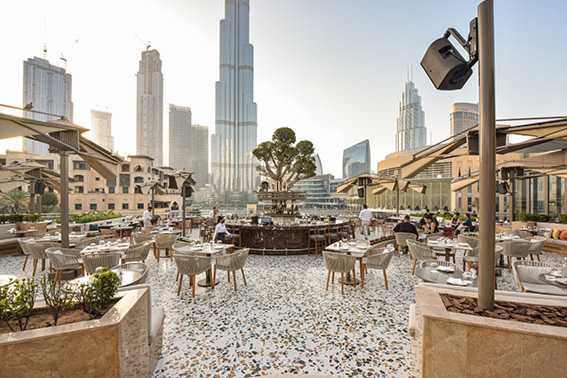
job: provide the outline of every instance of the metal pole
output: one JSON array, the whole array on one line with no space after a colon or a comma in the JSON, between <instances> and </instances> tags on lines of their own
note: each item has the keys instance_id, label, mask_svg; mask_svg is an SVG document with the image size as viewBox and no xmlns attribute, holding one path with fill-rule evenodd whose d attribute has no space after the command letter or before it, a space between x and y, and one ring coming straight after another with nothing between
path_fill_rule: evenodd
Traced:
<instances>
[{"instance_id":1,"label":"metal pole","mask_svg":"<svg viewBox=\"0 0 567 378\"><path fill-rule=\"evenodd\" d=\"M397 217L399 217L400 205L400 193L399 182L397 179L396 184L396 213Z\"/></svg>"},{"instance_id":2,"label":"metal pole","mask_svg":"<svg viewBox=\"0 0 567 378\"><path fill-rule=\"evenodd\" d=\"M186 204L185 189L186 191L185 182L182 187L182 236L185 237L186 235L185 227L186 209Z\"/></svg>"},{"instance_id":3,"label":"metal pole","mask_svg":"<svg viewBox=\"0 0 567 378\"><path fill-rule=\"evenodd\" d=\"M154 201L155 203L155 188L153 185L151 188L151 200L152 214L152 218L155 214L155 206Z\"/></svg>"},{"instance_id":4,"label":"metal pole","mask_svg":"<svg viewBox=\"0 0 567 378\"><path fill-rule=\"evenodd\" d=\"M480 227L479 242L480 246L479 269L479 291L478 308L485 310L489 310L494 308L495 261L494 254L495 248L496 178L496 153L495 110L495 77L493 0L483 0L478 7L478 33L479 55L479 108L480 130L480 195L479 218Z\"/></svg>"},{"instance_id":5,"label":"metal pole","mask_svg":"<svg viewBox=\"0 0 567 378\"><path fill-rule=\"evenodd\" d=\"M61 204L60 208L61 216L61 242L64 249L69 247L69 188L68 173L68 155L66 151L60 151L60 165L61 187Z\"/></svg>"}]
</instances>

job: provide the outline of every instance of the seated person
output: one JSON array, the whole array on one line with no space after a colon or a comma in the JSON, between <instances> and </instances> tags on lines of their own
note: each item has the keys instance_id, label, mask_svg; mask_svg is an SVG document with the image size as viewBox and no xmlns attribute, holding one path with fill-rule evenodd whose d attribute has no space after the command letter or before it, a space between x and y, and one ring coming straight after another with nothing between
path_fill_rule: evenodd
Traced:
<instances>
[{"instance_id":1,"label":"seated person","mask_svg":"<svg viewBox=\"0 0 567 378\"><path fill-rule=\"evenodd\" d=\"M425 219L425 223L422 227L422 228L424 232L429 234L438 232L438 223L434 217L430 215L431 216L426 217Z\"/></svg>"},{"instance_id":2,"label":"seated person","mask_svg":"<svg viewBox=\"0 0 567 378\"><path fill-rule=\"evenodd\" d=\"M418 232L416 228L410 221L410 216L406 215L403 220L403 221L399 223L395 226L393 230L395 233L399 232L412 233L418 236Z\"/></svg>"},{"instance_id":3,"label":"seated person","mask_svg":"<svg viewBox=\"0 0 567 378\"><path fill-rule=\"evenodd\" d=\"M219 241L223 243L224 243L226 237L228 237L231 235L228 231L225 224L225 220L223 216L219 216L218 221L217 225L216 223L213 239L215 242Z\"/></svg>"},{"instance_id":4,"label":"seated person","mask_svg":"<svg viewBox=\"0 0 567 378\"><path fill-rule=\"evenodd\" d=\"M474 230L474 227L470 213L466 213L465 216L466 217L462 224L463 227L465 232L470 232Z\"/></svg>"},{"instance_id":5,"label":"seated person","mask_svg":"<svg viewBox=\"0 0 567 378\"><path fill-rule=\"evenodd\" d=\"M453 229L457 229L458 228L460 224L459 217L459 213L455 213L452 219L451 220L451 226Z\"/></svg>"}]
</instances>

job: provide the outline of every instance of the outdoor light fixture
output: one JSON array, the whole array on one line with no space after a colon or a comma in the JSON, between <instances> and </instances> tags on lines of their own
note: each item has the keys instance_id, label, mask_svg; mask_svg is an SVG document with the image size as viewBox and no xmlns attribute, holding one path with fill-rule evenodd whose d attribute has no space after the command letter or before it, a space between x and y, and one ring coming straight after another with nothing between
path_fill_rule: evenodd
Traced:
<instances>
[{"instance_id":1,"label":"outdoor light fixture","mask_svg":"<svg viewBox=\"0 0 567 378\"><path fill-rule=\"evenodd\" d=\"M470 29L467 41L461 36L457 30L450 28L446 31L442 38L437 39L430 45L421 61L421 65L436 88L440 90L454 90L461 89L465 84L472 74L472 68L478 59L477 46L477 19L475 18L470 23ZM455 38L464 49L468 52L469 60L467 61L453 45L449 39L451 35Z\"/></svg>"}]
</instances>

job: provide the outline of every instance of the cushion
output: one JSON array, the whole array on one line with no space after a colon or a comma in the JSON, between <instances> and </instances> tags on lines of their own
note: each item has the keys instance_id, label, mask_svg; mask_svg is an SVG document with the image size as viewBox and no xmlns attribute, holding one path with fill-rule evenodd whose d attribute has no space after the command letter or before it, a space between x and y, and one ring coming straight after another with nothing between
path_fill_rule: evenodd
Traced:
<instances>
[{"instance_id":1,"label":"cushion","mask_svg":"<svg viewBox=\"0 0 567 378\"><path fill-rule=\"evenodd\" d=\"M560 241L561 240L565 240L563 241L567 240L567 230L562 230L559 236Z\"/></svg>"},{"instance_id":2,"label":"cushion","mask_svg":"<svg viewBox=\"0 0 567 378\"><path fill-rule=\"evenodd\" d=\"M559 238L561 231L561 230L557 228L553 228L555 229L552 229L552 239L559 239Z\"/></svg>"}]
</instances>

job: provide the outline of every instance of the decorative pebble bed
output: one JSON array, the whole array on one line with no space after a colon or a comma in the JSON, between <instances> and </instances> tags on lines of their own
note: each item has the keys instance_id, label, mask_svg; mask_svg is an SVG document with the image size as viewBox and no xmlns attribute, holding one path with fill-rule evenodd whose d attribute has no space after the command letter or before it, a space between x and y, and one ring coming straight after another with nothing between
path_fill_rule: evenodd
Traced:
<instances>
[{"instance_id":1,"label":"decorative pebble bed","mask_svg":"<svg viewBox=\"0 0 567 378\"><path fill-rule=\"evenodd\" d=\"M410 339L407 333L408 308L414 301L414 286L418 280L411 275L408 255L395 256L388 270L390 290L384 288L382 272L370 270L365 289L346 287L344 297L340 293L340 283L325 293L325 274L322 256L305 255L301 256L249 256L245 269L248 287L244 287L241 276L237 273L238 289L236 293L228 283L226 273L219 273L220 284L213 290L198 287L196 300L192 300L188 285L185 281L181 298L176 295L175 275L176 270L172 259L161 259L158 265L151 256L149 278L154 304L164 306L166 313L162 356L154 373L154 377L251 377L270 374L296 374L331 375L338 377L410 377L412 370L410 351ZM22 275L21 267L24 257L2 257L0 261L0 273ZM505 271L498 281L499 290L515 290L512 275Z\"/></svg>"}]
</instances>

